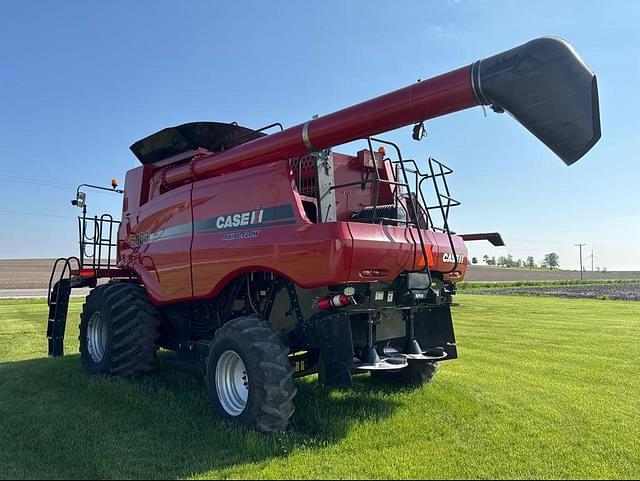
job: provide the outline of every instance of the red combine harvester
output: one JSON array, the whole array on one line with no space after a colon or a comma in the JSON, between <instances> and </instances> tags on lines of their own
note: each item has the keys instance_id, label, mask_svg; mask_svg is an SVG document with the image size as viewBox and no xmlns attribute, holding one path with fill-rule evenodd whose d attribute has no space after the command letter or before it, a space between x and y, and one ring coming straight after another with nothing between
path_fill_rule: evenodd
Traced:
<instances>
[{"instance_id":1,"label":"red combine harvester","mask_svg":"<svg viewBox=\"0 0 640 481\"><path fill-rule=\"evenodd\" d=\"M80 257L58 260L50 281L49 356L62 356L68 302L72 288L91 286L80 320L81 363L89 373L128 377L151 371L158 348L176 352L179 360L192 363L204 369L211 407L221 417L266 431L284 429L293 413L294 378L318 372L320 382L328 386L350 386L353 373L368 372L393 383L422 383L432 378L440 361L455 359L457 354L450 309L457 283L464 278L468 261L464 241L485 240L501 246L499 234L456 235L449 227L449 209L459 204L451 195L446 180L452 170L433 158L424 163L403 158L399 146L372 136L412 124L414 140L424 136L424 120L480 105L508 112L569 165L581 158L601 138L596 77L567 42L554 38L541 38L459 69L284 130L278 123L255 131L232 123L198 122L165 129L135 143L131 148L142 165L127 172L121 222L107 216L86 217L85 193L78 189L75 205L83 208L80 226ZM356 140L364 140L366 148L352 155L333 152L332 147ZM276 126L282 131L267 135Z\"/></svg>"}]
</instances>

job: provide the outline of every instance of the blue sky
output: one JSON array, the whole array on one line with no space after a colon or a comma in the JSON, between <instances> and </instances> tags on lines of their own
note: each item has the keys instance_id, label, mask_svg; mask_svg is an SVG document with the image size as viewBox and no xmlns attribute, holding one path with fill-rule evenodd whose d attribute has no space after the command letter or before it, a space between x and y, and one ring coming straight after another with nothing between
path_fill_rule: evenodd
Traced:
<instances>
[{"instance_id":1,"label":"blue sky","mask_svg":"<svg viewBox=\"0 0 640 481\"><path fill-rule=\"evenodd\" d=\"M541 35L558 35L570 41L599 77L603 138L585 158L569 168L507 115L484 114L480 107L428 122L429 137L419 144L410 139L410 127L391 133L387 137L401 142L406 156L424 160L429 154L451 165L456 171L450 185L464 204L452 214L452 226L460 232L499 230L509 244L500 250L483 244L471 245L471 255L542 256L549 251L558 251L563 268L577 268L577 241L595 250L595 264L610 269L640 269L639 148L640 2L533 2L465 0L447 1L293 1L235 2L101 1L31 2L4 0L0 4L0 166L0 258L49 257L76 253L76 210L68 204L79 182L106 184L137 164L128 147L136 140L162 128L192 120L235 121L254 128L277 121L289 126L318 114L324 114L507 49ZM89 193L91 211L119 213L119 196Z\"/></svg>"}]
</instances>

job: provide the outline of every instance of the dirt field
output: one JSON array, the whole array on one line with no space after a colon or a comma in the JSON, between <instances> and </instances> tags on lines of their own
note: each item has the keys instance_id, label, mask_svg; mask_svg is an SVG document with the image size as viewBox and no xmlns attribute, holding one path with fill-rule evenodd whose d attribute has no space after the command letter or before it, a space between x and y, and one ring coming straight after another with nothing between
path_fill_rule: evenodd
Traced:
<instances>
[{"instance_id":1,"label":"dirt field","mask_svg":"<svg viewBox=\"0 0 640 481\"><path fill-rule=\"evenodd\" d=\"M47 287L52 268L54 263L54 259L17 259L15 260L0 260L0 289L18 289L41 288Z\"/></svg>"},{"instance_id":2,"label":"dirt field","mask_svg":"<svg viewBox=\"0 0 640 481\"><path fill-rule=\"evenodd\" d=\"M470 266L465 281L503 282L514 281L572 280L580 279L580 275L579 271L554 270L535 270L511 268L502 268L478 266ZM612 271L607 273L589 272L584 272L584 279L589 280L636 279L640 279L640 271Z\"/></svg>"},{"instance_id":3,"label":"dirt field","mask_svg":"<svg viewBox=\"0 0 640 481\"><path fill-rule=\"evenodd\" d=\"M28 259L0 260L0 289L16 289L43 288L47 287L54 259ZM496 281L545 280L562 280L579 279L579 273L574 271L567 271L559 270L551 271L520 269L509 269L474 266L470 266L466 280L491 282ZM585 279L640 279L640 272L626 271L614 271L605 273L597 273L585 272Z\"/></svg>"}]
</instances>

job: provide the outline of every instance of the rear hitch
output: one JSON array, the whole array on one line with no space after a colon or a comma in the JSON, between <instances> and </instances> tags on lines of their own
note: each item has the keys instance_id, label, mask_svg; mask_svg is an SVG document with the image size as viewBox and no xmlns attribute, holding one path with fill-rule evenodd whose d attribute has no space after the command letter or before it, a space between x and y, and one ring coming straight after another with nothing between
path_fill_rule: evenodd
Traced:
<instances>
[{"instance_id":1,"label":"rear hitch","mask_svg":"<svg viewBox=\"0 0 640 481\"><path fill-rule=\"evenodd\" d=\"M379 314L375 313L369 315L367 323L367 344L363 352L360 360L354 366L356 371L397 371L406 368L408 364L406 356L395 354L381 358L377 351L375 344L375 325L379 318Z\"/></svg>"}]
</instances>

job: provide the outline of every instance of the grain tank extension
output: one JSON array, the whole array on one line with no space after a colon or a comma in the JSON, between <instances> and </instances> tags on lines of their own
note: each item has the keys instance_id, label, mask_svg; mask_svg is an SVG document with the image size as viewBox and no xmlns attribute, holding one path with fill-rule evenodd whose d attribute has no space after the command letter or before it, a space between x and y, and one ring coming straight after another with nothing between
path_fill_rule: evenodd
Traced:
<instances>
[{"instance_id":1,"label":"grain tank extension","mask_svg":"<svg viewBox=\"0 0 640 481\"><path fill-rule=\"evenodd\" d=\"M275 123L257 131L234 123L196 122L162 130L135 143L131 148L141 165L127 172L123 191L123 216L119 222L107 215L87 217L85 190L94 186L79 187L74 203L84 210L79 220L80 256L58 259L50 282L48 334L50 357L62 356L69 297L72 288L91 286L80 320L81 363L89 373L128 377L151 372L156 361L177 359L203 369L211 407L220 418L268 431L285 428L294 411L295 377L317 374L326 386L350 386L353 374L370 372L384 382L415 384L430 381L440 363L458 357L450 310L458 282L464 279L468 262L465 241L485 240L502 246L498 233L456 234L449 224L449 211L458 205L446 180L453 171L438 159L405 159L399 146L377 136L404 126L413 126L413 139L420 140L427 120L483 104L498 112L508 112L569 166L586 154L601 136L596 77L566 41L543 37L467 66L286 129ZM362 141L361 151L339 154L334 147L353 141Z\"/></svg>"}]
</instances>

